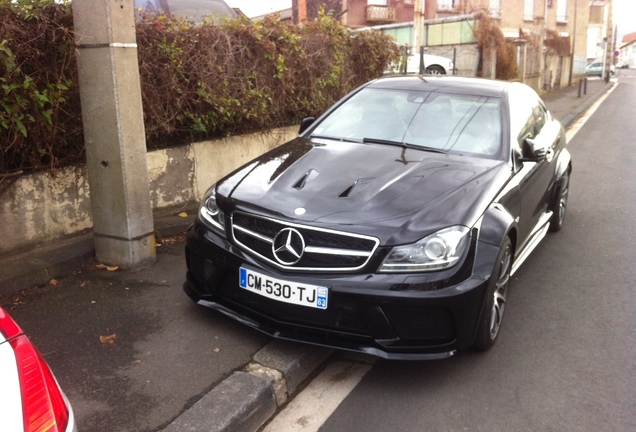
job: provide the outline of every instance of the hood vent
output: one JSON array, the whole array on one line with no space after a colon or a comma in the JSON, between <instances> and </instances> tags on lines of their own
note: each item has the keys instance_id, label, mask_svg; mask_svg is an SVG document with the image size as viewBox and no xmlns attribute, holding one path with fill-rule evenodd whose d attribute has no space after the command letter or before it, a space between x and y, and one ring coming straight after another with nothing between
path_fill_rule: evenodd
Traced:
<instances>
[{"instance_id":1,"label":"hood vent","mask_svg":"<svg viewBox=\"0 0 636 432\"><path fill-rule=\"evenodd\" d=\"M305 175L294 184L293 188L297 190L300 190L304 188L307 182L316 178L319 174L316 170L312 169L310 169Z\"/></svg>"},{"instance_id":2,"label":"hood vent","mask_svg":"<svg viewBox=\"0 0 636 432\"><path fill-rule=\"evenodd\" d=\"M359 190L371 183L374 179L372 178L367 178L363 179L359 179L346 189L338 196L341 198L345 198L351 196L351 195L354 190L355 189Z\"/></svg>"}]
</instances>

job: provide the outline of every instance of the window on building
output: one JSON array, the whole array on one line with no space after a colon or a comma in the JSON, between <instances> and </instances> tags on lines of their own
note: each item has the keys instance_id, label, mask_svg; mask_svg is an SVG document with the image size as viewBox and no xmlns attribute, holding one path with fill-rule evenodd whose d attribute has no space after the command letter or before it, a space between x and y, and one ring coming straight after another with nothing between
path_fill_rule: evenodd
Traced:
<instances>
[{"instance_id":1,"label":"window on building","mask_svg":"<svg viewBox=\"0 0 636 432\"><path fill-rule=\"evenodd\" d=\"M489 7L491 16L496 17L500 17L501 15L501 0L489 0Z\"/></svg>"},{"instance_id":2,"label":"window on building","mask_svg":"<svg viewBox=\"0 0 636 432\"><path fill-rule=\"evenodd\" d=\"M568 1L566 0L558 0L557 5L557 17L556 15L557 22L567 22L568 18L568 13L567 15L568 7Z\"/></svg>"},{"instance_id":3,"label":"window on building","mask_svg":"<svg viewBox=\"0 0 636 432\"><path fill-rule=\"evenodd\" d=\"M524 20L532 21L534 18L535 4L535 0L524 0Z\"/></svg>"},{"instance_id":4,"label":"window on building","mask_svg":"<svg viewBox=\"0 0 636 432\"><path fill-rule=\"evenodd\" d=\"M372 5L383 6L387 6L388 4L388 0L367 0L367 5L371 6Z\"/></svg>"},{"instance_id":5,"label":"window on building","mask_svg":"<svg viewBox=\"0 0 636 432\"><path fill-rule=\"evenodd\" d=\"M592 24L603 24L604 12L604 6L591 5L590 8L589 23Z\"/></svg>"},{"instance_id":6,"label":"window on building","mask_svg":"<svg viewBox=\"0 0 636 432\"><path fill-rule=\"evenodd\" d=\"M437 8L439 9L446 10L450 10L454 9L454 6L455 0L437 0Z\"/></svg>"}]
</instances>

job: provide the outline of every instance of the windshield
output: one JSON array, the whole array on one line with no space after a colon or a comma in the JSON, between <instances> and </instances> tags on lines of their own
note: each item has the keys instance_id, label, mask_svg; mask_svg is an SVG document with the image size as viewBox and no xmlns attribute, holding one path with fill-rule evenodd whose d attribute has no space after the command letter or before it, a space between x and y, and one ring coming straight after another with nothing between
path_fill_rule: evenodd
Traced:
<instances>
[{"instance_id":1,"label":"windshield","mask_svg":"<svg viewBox=\"0 0 636 432\"><path fill-rule=\"evenodd\" d=\"M390 143L408 146L490 156L498 154L501 147L501 116L500 99L480 96L449 94L430 92L365 88L348 99L313 129L310 136L318 136L347 141Z\"/></svg>"}]
</instances>

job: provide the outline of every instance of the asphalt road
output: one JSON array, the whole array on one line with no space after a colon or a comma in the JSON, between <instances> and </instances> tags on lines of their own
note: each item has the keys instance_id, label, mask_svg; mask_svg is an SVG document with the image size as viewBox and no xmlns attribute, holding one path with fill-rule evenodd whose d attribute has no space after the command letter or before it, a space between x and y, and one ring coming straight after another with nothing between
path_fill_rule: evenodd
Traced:
<instances>
[{"instance_id":1,"label":"asphalt road","mask_svg":"<svg viewBox=\"0 0 636 432\"><path fill-rule=\"evenodd\" d=\"M429 362L378 362L318 430L325 432L383 431L636 431L636 425L636 255L636 183L634 177L636 162L636 73L621 70L619 84L569 144L574 163L568 212L563 231L549 235L515 275L499 343L487 354L464 353L448 360Z\"/></svg>"}]
</instances>

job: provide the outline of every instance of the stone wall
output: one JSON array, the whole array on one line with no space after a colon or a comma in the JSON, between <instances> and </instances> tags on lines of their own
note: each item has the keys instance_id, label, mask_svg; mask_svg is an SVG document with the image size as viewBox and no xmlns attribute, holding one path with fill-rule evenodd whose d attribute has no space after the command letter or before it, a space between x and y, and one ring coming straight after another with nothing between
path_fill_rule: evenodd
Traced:
<instances>
[{"instance_id":1,"label":"stone wall","mask_svg":"<svg viewBox=\"0 0 636 432\"><path fill-rule=\"evenodd\" d=\"M6 254L30 248L40 244L82 232L92 228L90 196L85 166L21 176L9 185L6 179L0 185L0 254ZM154 210L183 206L198 202L211 184L250 160L297 136L297 126L261 133L230 137L218 140L199 142L184 146L149 152L147 159L152 205Z\"/></svg>"}]
</instances>

